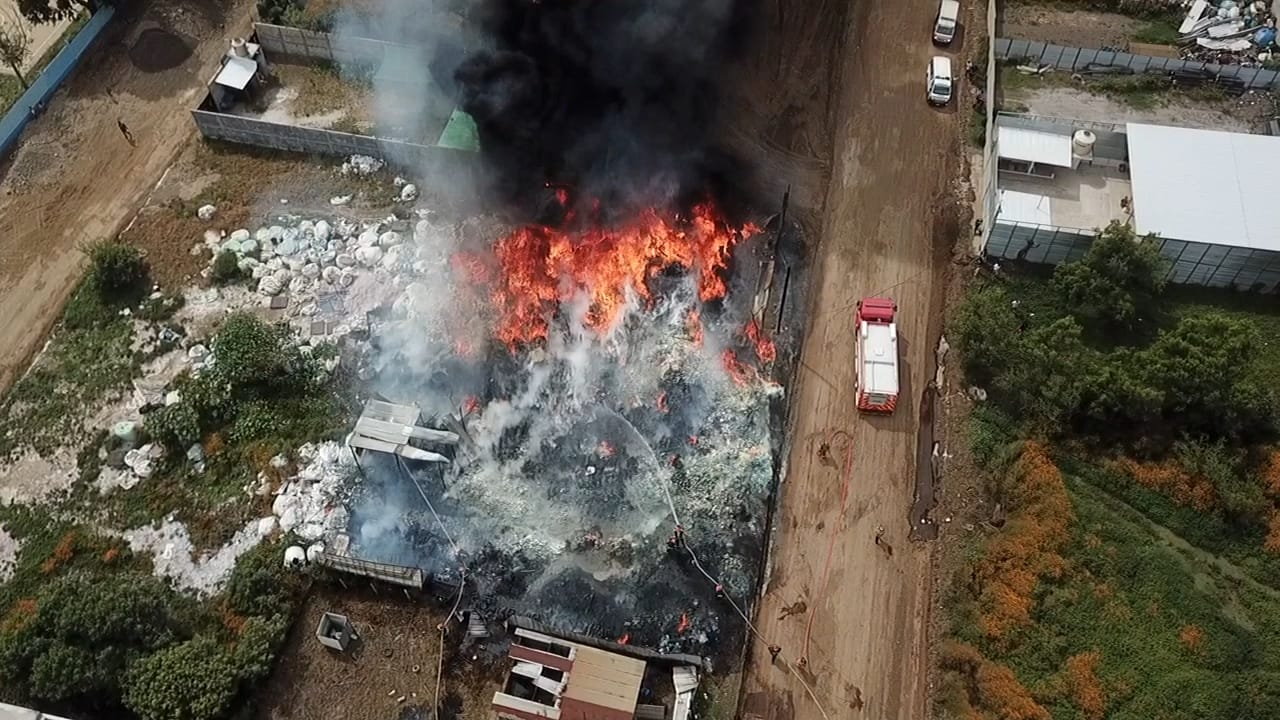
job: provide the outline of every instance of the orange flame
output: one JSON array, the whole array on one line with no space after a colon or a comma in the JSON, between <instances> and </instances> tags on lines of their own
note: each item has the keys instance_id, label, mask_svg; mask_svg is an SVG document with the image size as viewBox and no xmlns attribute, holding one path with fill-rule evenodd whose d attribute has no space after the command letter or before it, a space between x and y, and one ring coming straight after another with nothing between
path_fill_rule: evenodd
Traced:
<instances>
[{"instance_id":1,"label":"orange flame","mask_svg":"<svg viewBox=\"0 0 1280 720\"><path fill-rule=\"evenodd\" d=\"M746 326L746 333L749 339L755 347L756 354L759 360L764 363L773 362L776 358L776 347L773 341L766 336L756 320L752 319Z\"/></svg>"},{"instance_id":2,"label":"orange flame","mask_svg":"<svg viewBox=\"0 0 1280 720\"><path fill-rule=\"evenodd\" d=\"M480 406L480 399L476 396L472 395L466 397L463 402L462 409L464 416L470 415L478 410Z\"/></svg>"},{"instance_id":3,"label":"orange flame","mask_svg":"<svg viewBox=\"0 0 1280 720\"><path fill-rule=\"evenodd\" d=\"M620 320L629 289L646 302L653 300L647 281L667 267L680 266L697 274L699 297L704 302L724 297L728 290L722 277L733 244L759 229L749 225L738 229L730 228L711 204L695 206L691 217L682 222L665 220L656 210L647 210L627 226L613 229L595 228L570 233L544 226L524 226L498 241L495 251L500 271L494 280L491 296L499 315L496 338L512 347L545 339L549 329L548 317L557 305L584 294L588 302L587 325L602 332ZM483 273L465 257L454 261L465 277L479 279Z\"/></svg>"},{"instance_id":4,"label":"orange flame","mask_svg":"<svg viewBox=\"0 0 1280 720\"><path fill-rule=\"evenodd\" d=\"M669 410L667 403L667 395L666 391L661 391L657 398L656 404L657 408L661 413L666 414Z\"/></svg>"},{"instance_id":5,"label":"orange flame","mask_svg":"<svg viewBox=\"0 0 1280 720\"><path fill-rule=\"evenodd\" d=\"M682 634L688 630L691 624L686 613L682 613L679 623L676 630L677 634Z\"/></svg>"},{"instance_id":6,"label":"orange flame","mask_svg":"<svg viewBox=\"0 0 1280 720\"><path fill-rule=\"evenodd\" d=\"M628 633L626 633L618 639L617 643L621 645L625 645L629 644L631 635Z\"/></svg>"},{"instance_id":7,"label":"orange flame","mask_svg":"<svg viewBox=\"0 0 1280 720\"><path fill-rule=\"evenodd\" d=\"M600 457L610 457L615 455L616 451L615 447L607 441L601 441L597 449L597 452Z\"/></svg>"},{"instance_id":8,"label":"orange flame","mask_svg":"<svg viewBox=\"0 0 1280 720\"><path fill-rule=\"evenodd\" d=\"M722 354L722 362L725 368L736 384L744 386L748 385L753 373L752 369L742 363L737 357L735 352L730 349L726 349Z\"/></svg>"}]
</instances>

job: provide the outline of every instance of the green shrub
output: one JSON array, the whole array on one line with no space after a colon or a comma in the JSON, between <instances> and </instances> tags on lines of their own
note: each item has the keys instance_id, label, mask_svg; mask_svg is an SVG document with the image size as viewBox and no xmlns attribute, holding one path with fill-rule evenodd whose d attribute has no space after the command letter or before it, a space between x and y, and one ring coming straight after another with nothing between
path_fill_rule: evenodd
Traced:
<instances>
[{"instance_id":1,"label":"green shrub","mask_svg":"<svg viewBox=\"0 0 1280 720\"><path fill-rule=\"evenodd\" d=\"M242 278L243 274L239 266L239 258L236 253L230 250L223 250L215 256L211 269L211 277L215 284L224 285L236 282Z\"/></svg>"},{"instance_id":2,"label":"green shrub","mask_svg":"<svg viewBox=\"0 0 1280 720\"><path fill-rule=\"evenodd\" d=\"M1131 227L1113 222L1091 243L1083 259L1058 266L1053 275L1053 286L1060 294L1065 307L1084 322L1098 321L1110 330L1129 330L1139 321L1151 315L1155 298L1163 291L1168 263L1161 255L1155 242L1148 238L1137 238Z\"/></svg>"},{"instance_id":3,"label":"green shrub","mask_svg":"<svg viewBox=\"0 0 1280 720\"><path fill-rule=\"evenodd\" d=\"M89 253L94 281L104 300L111 302L132 302L139 293L147 289L149 278L148 266L140 250L134 247L118 241L103 241L90 246Z\"/></svg>"},{"instance_id":4,"label":"green shrub","mask_svg":"<svg viewBox=\"0 0 1280 720\"><path fill-rule=\"evenodd\" d=\"M231 574L226 591L227 601L231 609L244 616L266 618L290 615L299 591L299 580L297 575L286 570L283 563L284 543L269 544L264 543L241 556Z\"/></svg>"},{"instance_id":5,"label":"green shrub","mask_svg":"<svg viewBox=\"0 0 1280 720\"><path fill-rule=\"evenodd\" d=\"M216 640L206 636L199 636L188 641L162 650L135 662L126 676L124 697L126 705L144 720L211 720L222 717L228 709L237 689L238 680L231 656Z\"/></svg>"},{"instance_id":6,"label":"green shrub","mask_svg":"<svg viewBox=\"0 0 1280 720\"><path fill-rule=\"evenodd\" d=\"M187 402L179 402L152 411L145 416L144 427L150 436L171 450L184 450L200 440L201 436L200 418L195 409Z\"/></svg>"}]
</instances>

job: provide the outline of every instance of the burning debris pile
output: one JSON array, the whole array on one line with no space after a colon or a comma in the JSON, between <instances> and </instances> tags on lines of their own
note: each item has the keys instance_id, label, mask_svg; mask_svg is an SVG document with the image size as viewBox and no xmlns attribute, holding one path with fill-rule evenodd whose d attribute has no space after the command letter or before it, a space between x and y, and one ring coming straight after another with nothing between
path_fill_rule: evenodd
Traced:
<instances>
[{"instance_id":1,"label":"burning debris pile","mask_svg":"<svg viewBox=\"0 0 1280 720\"><path fill-rule=\"evenodd\" d=\"M783 390L772 378L789 357L790 337L774 345L768 295L782 269L772 262L774 236L748 223L755 201L740 193L740 168L714 141L721 85L753 11L754 0L664 0L638 4L488 0L471 6L483 41L468 51L443 42L427 66L435 81L476 121L489 189L496 189L509 217L419 221L401 256L411 263L357 260L398 296L385 312L372 312L360 373L388 400L421 408L426 426L458 433L457 447L431 449L449 462L415 462L399 455L368 453L349 510L349 551L367 560L421 567L446 584L465 566L468 604L490 618L517 612L584 633L675 649L732 649L745 628L721 595L749 598L759 577ZM317 273L284 266L249 271L304 290ZM329 259L351 251L332 242L313 246L323 284ZM338 269L338 293L349 284Z\"/></svg>"},{"instance_id":2,"label":"burning debris pile","mask_svg":"<svg viewBox=\"0 0 1280 720\"><path fill-rule=\"evenodd\" d=\"M521 612L601 636L633 635L649 644L707 641L725 630L715 585L666 543L679 523L707 569L736 596L750 596L756 580L773 469L772 404L782 388L766 377L778 351L750 315L761 270L750 256L762 252L756 227L731 228L710 205L699 205L686 218L665 218L651 210L623 228L564 231L542 226L521 227L504 234L489 251L460 248L409 287L397 313L374 326L380 384L387 395L414 401L441 425L460 425L467 436L452 464L412 467L392 458L373 462L360 500L352 510L353 551L371 560L418 566L446 577L465 564L478 599L491 613Z\"/></svg>"}]
</instances>

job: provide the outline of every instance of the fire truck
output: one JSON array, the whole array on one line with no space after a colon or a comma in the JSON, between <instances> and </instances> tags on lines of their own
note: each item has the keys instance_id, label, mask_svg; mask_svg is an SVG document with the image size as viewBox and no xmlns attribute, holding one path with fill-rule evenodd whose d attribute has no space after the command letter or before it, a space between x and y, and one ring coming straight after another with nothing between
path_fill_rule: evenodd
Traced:
<instances>
[{"instance_id":1,"label":"fire truck","mask_svg":"<svg viewBox=\"0 0 1280 720\"><path fill-rule=\"evenodd\" d=\"M899 376L896 319L896 304L892 299L871 297L862 299L857 305L855 320L858 339L857 346L857 406L860 411L886 414L894 412L899 392Z\"/></svg>"}]
</instances>

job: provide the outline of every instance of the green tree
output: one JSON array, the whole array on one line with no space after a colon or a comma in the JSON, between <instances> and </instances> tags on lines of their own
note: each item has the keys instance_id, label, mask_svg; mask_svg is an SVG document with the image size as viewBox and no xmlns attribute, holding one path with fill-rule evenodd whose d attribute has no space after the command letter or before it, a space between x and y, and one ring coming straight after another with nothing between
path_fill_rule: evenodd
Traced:
<instances>
[{"instance_id":1,"label":"green tree","mask_svg":"<svg viewBox=\"0 0 1280 720\"><path fill-rule=\"evenodd\" d=\"M186 602L151 575L126 574L94 576L66 575L51 582L36 597L34 615L16 629L0 634L0 673L8 689L46 701L56 702L92 691L93 695L85 704L108 706L120 703L119 686L126 665L133 659L175 642L181 636L183 623L179 615Z\"/></svg>"},{"instance_id":2,"label":"green tree","mask_svg":"<svg viewBox=\"0 0 1280 720\"><path fill-rule=\"evenodd\" d=\"M237 688L238 681L231 655L214 640L206 636L199 636L191 640L166 648L133 663L125 677L124 704L144 720L211 720L221 717L228 709Z\"/></svg>"},{"instance_id":3,"label":"green tree","mask_svg":"<svg viewBox=\"0 0 1280 720\"><path fill-rule=\"evenodd\" d=\"M232 658L237 676L244 681L253 681L266 677L270 672L273 663L287 633L289 621L287 616L282 615L269 618L253 617L247 621L232 654Z\"/></svg>"},{"instance_id":4,"label":"green tree","mask_svg":"<svg viewBox=\"0 0 1280 720\"><path fill-rule=\"evenodd\" d=\"M1053 275L1053 285L1068 308L1079 317L1088 321L1100 321L1107 329L1124 330L1133 328L1138 321L1152 312L1154 298L1164 289L1167 262L1160 254L1157 244L1149 238L1137 239L1131 227L1113 221L1092 243L1082 260L1060 265Z\"/></svg>"},{"instance_id":5,"label":"green tree","mask_svg":"<svg viewBox=\"0 0 1280 720\"><path fill-rule=\"evenodd\" d=\"M996 381L996 388L1012 402L1017 414L1030 421L1038 431L1051 434L1060 430L1065 420L1071 416L1081 404L1084 391L1083 379L1099 361L1098 354L1083 343L1081 326L1074 318L1062 318L1047 325L1015 335L1009 367Z\"/></svg>"},{"instance_id":6,"label":"green tree","mask_svg":"<svg viewBox=\"0 0 1280 720\"><path fill-rule=\"evenodd\" d=\"M1150 347L1141 352L1140 365L1149 385L1160 393L1160 407L1163 418L1190 435L1239 440L1267 435L1273 433L1275 416L1274 397L1270 390L1245 377L1241 371L1242 363L1258 351L1257 335L1253 326L1242 320L1214 314L1193 316L1182 319L1172 330L1161 333Z\"/></svg>"},{"instance_id":7,"label":"green tree","mask_svg":"<svg viewBox=\"0 0 1280 720\"><path fill-rule=\"evenodd\" d=\"M1083 367L1080 378L1081 388L1081 401L1076 418L1077 426L1081 431L1113 436L1132 430L1142 431L1148 423L1157 419L1161 410L1162 394L1150 385L1141 365L1141 354L1126 348L1122 348L1106 355L1099 362Z\"/></svg>"},{"instance_id":8,"label":"green tree","mask_svg":"<svg viewBox=\"0 0 1280 720\"><path fill-rule=\"evenodd\" d=\"M951 324L957 348L964 362L966 375L975 382L986 384L1009 369L1018 344L1021 320L1016 313L1012 301L1004 290L996 285L969 294L957 310Z\"/></svg>"},{"instance_id":9,"label":"green tree","mask_svg":"<svg viewBox=\"0 0 1280 720\"><path fill-rule=\"evenodd\" d=\"M30 687L33 695L52 702L60 702L90 693L99 688L100 684L96 658L84 649L54 641L50 643L47 649L34 658L31 667Z\"/></svg>"}]
</instances>

